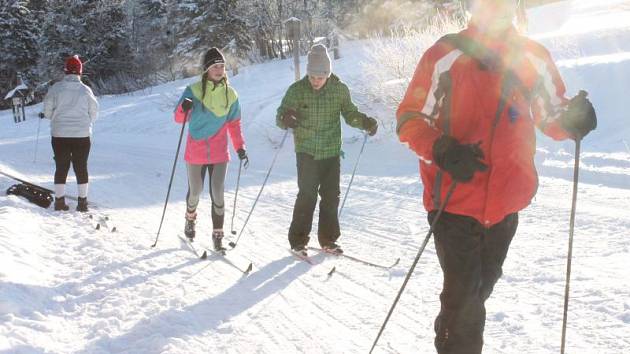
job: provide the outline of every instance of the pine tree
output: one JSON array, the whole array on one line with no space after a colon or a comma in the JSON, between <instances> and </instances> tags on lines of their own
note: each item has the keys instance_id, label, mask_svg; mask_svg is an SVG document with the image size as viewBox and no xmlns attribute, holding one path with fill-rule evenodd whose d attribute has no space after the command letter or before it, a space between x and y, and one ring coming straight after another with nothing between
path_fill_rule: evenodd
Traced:
<instances>
[{"instance_id":1,"label":"pine tree","mask_svg":"<svg viewBox=\"0 0 630 354\"><path fill-rule=\"evenodd\" d=\"M127 25L127 18L122 6L122 1L108 1L106 5L103 1L93 1L87 0L84 3L85 12L89 14L85 21L85 35L84 39L86 44L84 51L90 62L90 70L100 79L105 80L117 74L129 74L134 72L135 67L130 42Z\"/></svg>"},{"instance_id":2,"label":"pine tree","mask_svg":"<svg viewBox=\"0 0 630 354\"><path fill-rule=\"evenodd\" d=\"M42 81L53 82L60 79L63 74L63 64L65 59L70 55L77 54L84 58L85 54L81 50L79 40L82 36L84 31L80 13L74 10L78 1L69 1L53 0L49 2L49 6L43 26L43 34L39 42L40 60L39 66L41 79Z\"/></svg>"},{"instance_id":3,"label":"pine tree","mask_svg":"<svg viewBox=\"0 0 630 354\"><path fill-rule=\"evenodd\" d=\"M237 0L216 0L213 5L204 12L204 16L208 21L209 26L199 39L199 47L206 43L214 43L211 45L221 48L225 48L231 45L232 49L238 52L248 51L251 47L251 38L249 34L246 22L242 16L238 13L238 4Z\"/></svg>"},{"instance_id":4,"label":"pine tree","mask_svg":"<svg viewBox=\"0 0 630 354\"><path fill-rule=\"evenodd\" d=\"M126 15L122 6L123 1L65 0L54 0L49 2L49 9L40 46L42 59L41 64L43 75L49 79L57 79L61 77L64 60L68 55L78 54L84 62L84 74L88 82L95 85L104 92L116 92L122 89L119 85L113 88L108 82L115 77L120 78L133 73L135 68L133 54L131 50L128 32Z\"/></svg>"},{"instance_id":5,"label":"pine tree","mask_svg":"<svg viewBox=\"0 0 630 354\"><path fill-rule=\"evenodd\" d=\"M196 37L203 27L202 10L198 0L180 0L169 6L170 11L168 15L169 41L171 44L171 59L190 64L197 61L198 53L193 53L195 50L194 43L198 42ZM180 67L179 71L183 71Z\"/></svg>"},{"instance_id":6,"label":"pine tree","mask_svg":"<svg viewBox=\"0 0 630 354\"><path fill-rule=\"evenodd\" d=\"M0 0L0 93L3 94L12 89L17 83L17 76L20 72L25 79L34 79L35 73L35 65L37 61L37 39L40 35L36 23L36 19L33 12L28 9L28 2L19 0Z\"/></svg>"},{"instance_id":7,"label":"pine tree","mask_svg":"<svg viewBox=\"0 0 630 354\"><path fill-rule=\"evenodd\" d=\"M168 27L170 31L170 37L167 41L173 43L171 58L176 70L181 74L188 74L199 71L201 58L206 50L211 47L217 47L236 56L249 50L251 46L251 41L248 31L247 23L240 14L237 0L217 0L210 3L205 0L182 0L173 5L168 16Z\"/></svg>"},{"instance_id":8,"label":"pine tree","mask_svg":"<svg viewBox=\"0 0 630 354\"><path fill-rule=\"evenodd\" d=\"M131 21L132 35L131 41L134 52L134 56L140 73L144 75L150 75L163 70L166 66L163 58L169 55L172 49L169 44L169 40L167 25L167 4L162 0L139 0L132 9Z\"/></svg>"}]
</instances>

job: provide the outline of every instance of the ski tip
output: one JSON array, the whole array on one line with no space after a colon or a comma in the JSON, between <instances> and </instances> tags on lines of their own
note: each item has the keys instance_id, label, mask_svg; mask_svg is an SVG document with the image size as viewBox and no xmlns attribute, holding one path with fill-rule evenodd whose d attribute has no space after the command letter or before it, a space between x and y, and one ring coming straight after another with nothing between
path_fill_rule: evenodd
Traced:
<instances>
[{"instance_id":1,"label":"ski tip","mask_svg":"<svg viewBox=\"0 0 630 354\"><path fill-rule=\"evenodd\" d=\"M200 259L204 260L207 259L207 251L204 251L200 258Z\"/></svg>"},{"instance_id":2,"label":"ski tip","mask_svg":"<svg viewBox=\"0 0 630 354\"><path fill-rule=\"evenodd\" d=\"M397 258L393 265L390 266L390 268L392 268L397 265L399 264L400 260L400 258Z\"/></svg>"},{"instance_id":3,"label":"ski tip","mask_svg":"<svg viewBox=\"0 0 630 354\"><path fill-rule=\"evenodd\" d=\"M332 266L334 267L326 274L329 276L331 276L336 270L336 266Z\"/></svg>"},{"instance_id":4,"label":"ski tip","mask_svg":"<svg viewBox=\"0 0 630 354\"><path fill-rule=\"evenodd\" d=\"M245 272L244 272L246 275L250 273L251 272L253 268L253 264L250 262Z\"/></svg>"},{"instance_id":5,"label":"ski tip","mask_svg":"<svg viewBox=\"0 0 630 354\"><path fill-rule=\"evenodd\" d=\"M96 227L95 228L96 230L100 230L101 226L100 223L97 223Z\"/></svg>"}]
</instances>

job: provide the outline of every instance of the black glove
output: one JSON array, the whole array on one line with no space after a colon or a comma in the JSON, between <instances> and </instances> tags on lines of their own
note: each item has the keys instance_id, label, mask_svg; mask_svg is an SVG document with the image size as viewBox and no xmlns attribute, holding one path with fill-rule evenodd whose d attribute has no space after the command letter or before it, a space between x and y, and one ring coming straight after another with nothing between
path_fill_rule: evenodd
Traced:
<instances>
[{"instance_id":1,"label":"black glove","mask_svg":"<svg viewBox=\"0 0 630 354\"><path fill-rule=\"evenodd\" d=\"M38 115L38 116L40 119L44 119L45 118L45 114L42 112L41 111Z\"/></svg>"},{"instance_id":2,"label":"black glove","mask_svg":"<svg viewBox=\"0 0 630 354\"><path fill-rule=\"evenodd\" d=\"M475 172L480 171L482 172L487 170L487 165L480 161L484 158L483 152L479 146L480 143L474 144L461 144L455 139L447 135L443 135L435 141L433 145L433 158L436 164L443 170L450 174L453 179L458 182L468 182L472 179Z\"/></svg>"},{"instance_id":3,"label":"black glove","mask_svg":"<svg viewBox=\"0 0 630 354\"><path fill-rule=\"evenodd\" d=\"M244 167L247 168L249 164L249 162L247 154L245 149L243 148L241 148L237 150L237 152L238 156L241 161L244 161Z\"/></svg>"},{"instance_id":4,"label":"black glove","mask_svg":"<svg viewBox=\"0 0 630 354\"><path fill-rule=\"evenodd\" d=\"M182 101L181 106L183 111L187 113L193 107L193 103L191 99L187 98L186 98Z\"/></svg>"},{"instance_id":5,"label":"black glove","mask_svg":"<svg viewBox=\"0 0 630 354\"><path fill-rule=\"evenodd\" d=\"M574 140L582 139L584 137L591 131L595 129L597 125L597 120L595 111L591 102L587 97L588 93L582 89L578 94L569 101L568 107L559 120L564 130L570 134Z\"/></svg>"},{"instance_id":6,"label":"black glove","mask_svg":"<svg viewBox=\"0 0 630 354\"><path fill-rule=\"evenodd\" d=\"M288 128L290 128L295 129L298 125L298 120L297 118L298 114L295 110L291 109L289 109L281 116L281 120L283 124L284 125Z\"/></svg>"},{"instance_id":7,"label":"black glove","mask_svg":"<svg viewBox=\"0 0 630 354\"><path fill-rule=\"evenodd\" d=\"M240 160L243 160L248 158L246 151L244 148L241 148L237 150L237 153Z\"/></svg>"},{"instance_id":8,"label":"black glove","mask_svg":"<svg viewBox=\"0 0 630 354\"><path fill-rule=\"evenodd\" d=\"M364 121L363 122L363 129L367 132L369 136L373 136L376 134L378 127L378 123L376 119L371 117L365 117Z\"/></svg>"}]
</instances>

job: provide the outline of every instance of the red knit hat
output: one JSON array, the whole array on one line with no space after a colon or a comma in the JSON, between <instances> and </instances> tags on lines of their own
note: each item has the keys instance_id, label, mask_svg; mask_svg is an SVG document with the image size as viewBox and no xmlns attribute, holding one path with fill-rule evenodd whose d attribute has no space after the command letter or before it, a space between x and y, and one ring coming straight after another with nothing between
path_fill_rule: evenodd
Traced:
<instances>
[{"instance_id":1,"label":"red knit hat","mask_svg":"<svg viewBox=\"0 0 630 354\"><path fill-rule=\"evenodd\" d=\"M66 74L70 74L81 75L82 73L82 63L77 54L67 58L65 62L65 67L64 69Z\"/></svg>"}]
</instances>

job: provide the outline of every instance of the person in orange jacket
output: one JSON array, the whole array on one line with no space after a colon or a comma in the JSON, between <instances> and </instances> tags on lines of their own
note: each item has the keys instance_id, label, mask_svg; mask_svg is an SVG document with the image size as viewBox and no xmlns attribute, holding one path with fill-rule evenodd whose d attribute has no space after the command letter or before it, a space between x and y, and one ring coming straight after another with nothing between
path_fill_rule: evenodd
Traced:
<instances>
[{"instance_id":1,"label":"person in orange jacket","mask_svg":"<svg viewBox=\"0 0 630 354\"><path fill-rule=\"evenodd\" d=\"M565 98L565 85L547 50L540 44L519 34L513 23L518 7L518 0L472 0L469 26L459 33L446 35L424 53L397 111L397 131L400 140L419 156L421 176L424 187L423 199L429 223L433 224L439 209L443 207L444 212L434 223L435 246L444 277L440 312L435 321L435 346L439 354L467 353L481 353L485 320L485 304L502 272L502 266L518 223L518 212L529 204L537 189L537 174L534 163L535 143L535 127L554 139L581 139L596 127L596 114L584 91L569 100ZM448 201L447 192L456 184Z\"/></svg>"}]
</instances>

